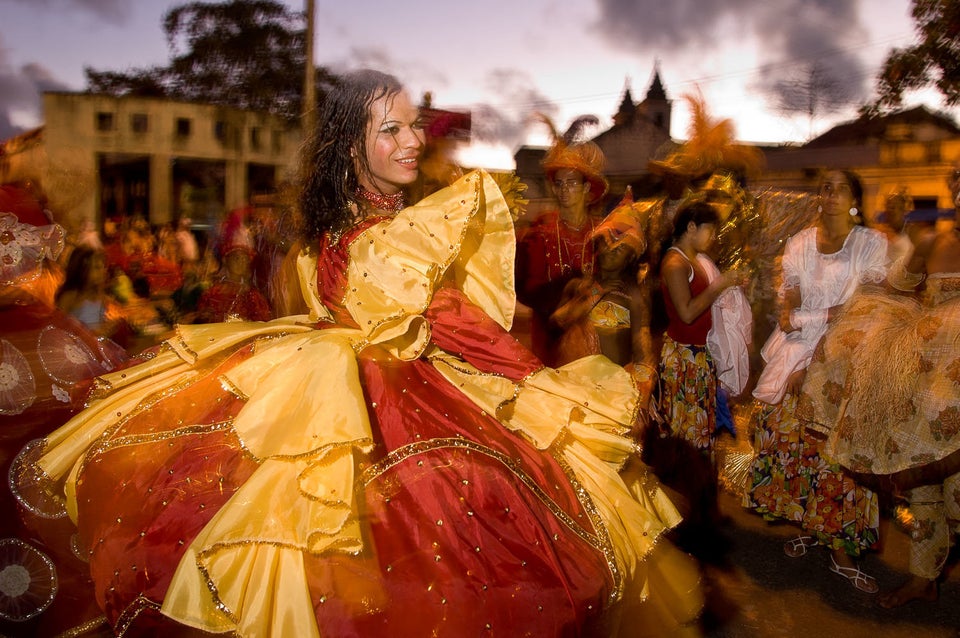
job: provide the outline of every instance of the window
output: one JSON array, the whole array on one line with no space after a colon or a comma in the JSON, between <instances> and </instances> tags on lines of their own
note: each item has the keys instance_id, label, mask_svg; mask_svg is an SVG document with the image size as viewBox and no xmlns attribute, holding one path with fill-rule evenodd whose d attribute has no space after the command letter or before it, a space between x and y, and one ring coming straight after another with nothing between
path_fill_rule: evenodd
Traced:
<instances>
[{"instance_id":1,"label":"window","mask_svg":"<svg viewBox=\"0 0 960 638\"><path fill-rule=\"evenodd\" d=\"M111 112L96 112L96 127L98 131L110 131L114 130L114 114Z\"/></svg>"},{"instance_id":2,"label":"window","mask_svg":"<svg viewBox=\"0 0 960 638\"><path fill-rule=\"evenodd\" d=\"M131 114L131 130L135 133L142 134L148 132L148 118L146 114L140 113Z\"/></svg>"},{"instance_id":3,"label":"window","mask_svg":"<svg viewBox=\"0 0 960 638\"><path fill-rule=\"evenodd\" d=\"M222 120L219 120L214 123L214 136L221 144L226 142L227 134L227 126L226 122Z\"/></svg>"},{"instance_id":4,"label":"window","mask_svg":"<svg viewBox=\"0 0 960 638\"><path fill-rule=\"evenodd\" d=\"M261 127L252 127L250 131L250 145L252 150L260 150L262 145L261 134Z\"/></svg>"},{"instance_id":5,"label":"window","mask_svg":"<svg viewBox=\"0 0 960 638\"><path fill-rule=\"evenodd\" d=\"M191 120L188 118L176 118L176 135L180 137L186 137L190 136L191 130Z\"/></svg>"}]
</instances>

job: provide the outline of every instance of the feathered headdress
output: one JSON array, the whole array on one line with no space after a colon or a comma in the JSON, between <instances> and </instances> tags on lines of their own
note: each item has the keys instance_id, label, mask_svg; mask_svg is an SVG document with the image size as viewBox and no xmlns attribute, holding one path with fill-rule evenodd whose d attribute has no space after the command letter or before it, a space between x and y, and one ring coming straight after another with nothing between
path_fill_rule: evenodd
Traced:
<instances>
[{"instance_id":1,"label":"feathered headdress","mask_svg":"<svg viewBox=\"0 0 960 638\"><path fill-rule=\"evenodd\" d=\"M702 95L685 94L684 98L691 108L691 122L688 130L689 138L668 159L684 173L694 177L708 175L717 171L727 171L743 176L752 175L760 171L764 160L762 153L755 147L735 143L735 130L733 121L727 118L717 120L710 117Z\"/></svg>"},{"instance_id":2,"label":"feathered headdress","mask_svg":"<svg viewBox=\"0 0 960 638\"><path fill-rule=\"evenodd\" d=\"M552 181L557 171L564 168L579 171L590 184L590 203L597 202L606 192L609 185L602 173L606 159L600 147L590 141L576 141L587 124L596 124L599 120L594 116L580 116L571 125L565 134L560 136L551 118L539 112L536 117L549 127L554 143L547 152L542 162L547 178Z\"/></svg>"}]
</instances>

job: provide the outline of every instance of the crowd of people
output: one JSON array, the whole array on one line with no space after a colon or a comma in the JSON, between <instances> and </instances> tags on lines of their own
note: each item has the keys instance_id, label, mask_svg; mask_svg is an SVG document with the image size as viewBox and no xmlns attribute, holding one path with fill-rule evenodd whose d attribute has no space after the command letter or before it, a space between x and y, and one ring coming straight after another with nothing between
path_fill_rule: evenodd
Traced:
<instances>
[{"instance_id":1,"label":"crowd of people","mask_svg":"<svg viewBox=\"0 0 960 638\"><path fill-rule=\"evenodd\" d=\"M884 607L933 598L952 540L960 472L955 412L960 412L957 286L958 232L911 228L908 196L892 193L883 228L863 220L863 185L852 171L827 171L816 192L784 204L746 189L755 158L728 139L713 137L713 150L692 139L649 166L660 187L652 194L611 198L599 146L556 134L542 166L558 207L518 230L518 182L479 171L432 171L428 189L418 166L427 145L422 118L401 83L383 72L351 72L319 109L316 127L303 148L297 194L296 242L278 200L259 196L208 235L195 232L189 219L155 229L139 218L67 236L27 185L5 185L0 193L0 227L9 258L0 263L2 457L10 488L0 497L4 570L22 570L22 588L0 578L0 625L47 634L105 629L127 636L193 631L254 636L387 635L696 636L704 599L699 566L720 526L718 441L744 427L755 453L739 492L746 509L799 526L783 552L798 559L819 545L830 551L830 571L869 595L880 589L857 560L879 544L880 497L903 491L914 518L910 581L878 598ZM920 337L904 341L895 376L861 335L901 333L908 311ZM878 406L870 376L881 373L903 405ZM511 332L519 302L532 311L531 335ZM787 216L800 229L761 245ZM960 198L960 163L950 186Z\"/></svg>"}]
</instances>

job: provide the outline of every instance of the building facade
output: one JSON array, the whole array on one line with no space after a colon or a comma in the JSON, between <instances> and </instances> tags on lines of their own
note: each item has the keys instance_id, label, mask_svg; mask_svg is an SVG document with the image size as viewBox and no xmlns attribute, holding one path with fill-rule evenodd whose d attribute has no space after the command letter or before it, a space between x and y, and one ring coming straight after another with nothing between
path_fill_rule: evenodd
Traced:
<instances>
[{"instance_id":1,"label":"building facade","mask_svg":"<svg viewBox=\"0 0 960 638\"><path fill-rule=\"evenodd\" d=\"M271 114L218 106L132 96L118 97L74 92L48 92L43 95L44 126L5 142L0 149L0 181L39 180L60 222L74 230L85 220L100 222L109 217L141 216L156 225L187 216L200 226L215 223L224 212L247 204L254 193L275 190L279 183L291 177L301 137L299 128Z\"/></svg>"},{"instance_id":2,"label":"building facade","mask_svg":"<svg viewBox=\"0 0 960 638\"><path fill-rule=\"evenodd\" d=\"M949 118L920 106L879 117L862 117L839 125L804 145L763 148L766 161L764 172L750 181L753 189L776 188L813 192L818 186L820 176L826 169L845 169L854 171L861 177L864 187L864 213L868 219L875 219L884 209L887 196L904 188L913 198L915 209L949 211L954 209L946 178L960 156L960 128Z\"/></svg>"}]
</instances>

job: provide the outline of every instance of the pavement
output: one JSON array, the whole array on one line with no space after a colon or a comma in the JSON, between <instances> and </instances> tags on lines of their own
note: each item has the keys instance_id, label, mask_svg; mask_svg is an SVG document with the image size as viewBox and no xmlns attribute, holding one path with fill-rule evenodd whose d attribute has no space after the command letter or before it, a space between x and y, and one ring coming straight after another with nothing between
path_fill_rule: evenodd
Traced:
<instances>
[{"instance_id":1,"label":"pavement","mask_svg":"<svg viewBox=\"0 0 960 638\"><path fill-rule=\"evenodd\" d=\"M841 638L960 638L960 552L954 550L940 584L937 602L915 601L895 609L884 609L877 604L877 596L859 592L843 578L829 571L830 559L828 550L814 548L801 558L790 558L783 553L783 542L797 536L798 528L790 523L771 523L741 506L739 496L723 489L718 503L723 521L717 530L719 545L706 552L691 551L705 558L701 562L707 602L702 624L705 637L712 638L836 637ZM892 506L886 506L881 523L881 546L861 559L860 568L877 579L881 593L894 589L908 578L909 537L894 519Z\"/></svg>"}]
</instances>

